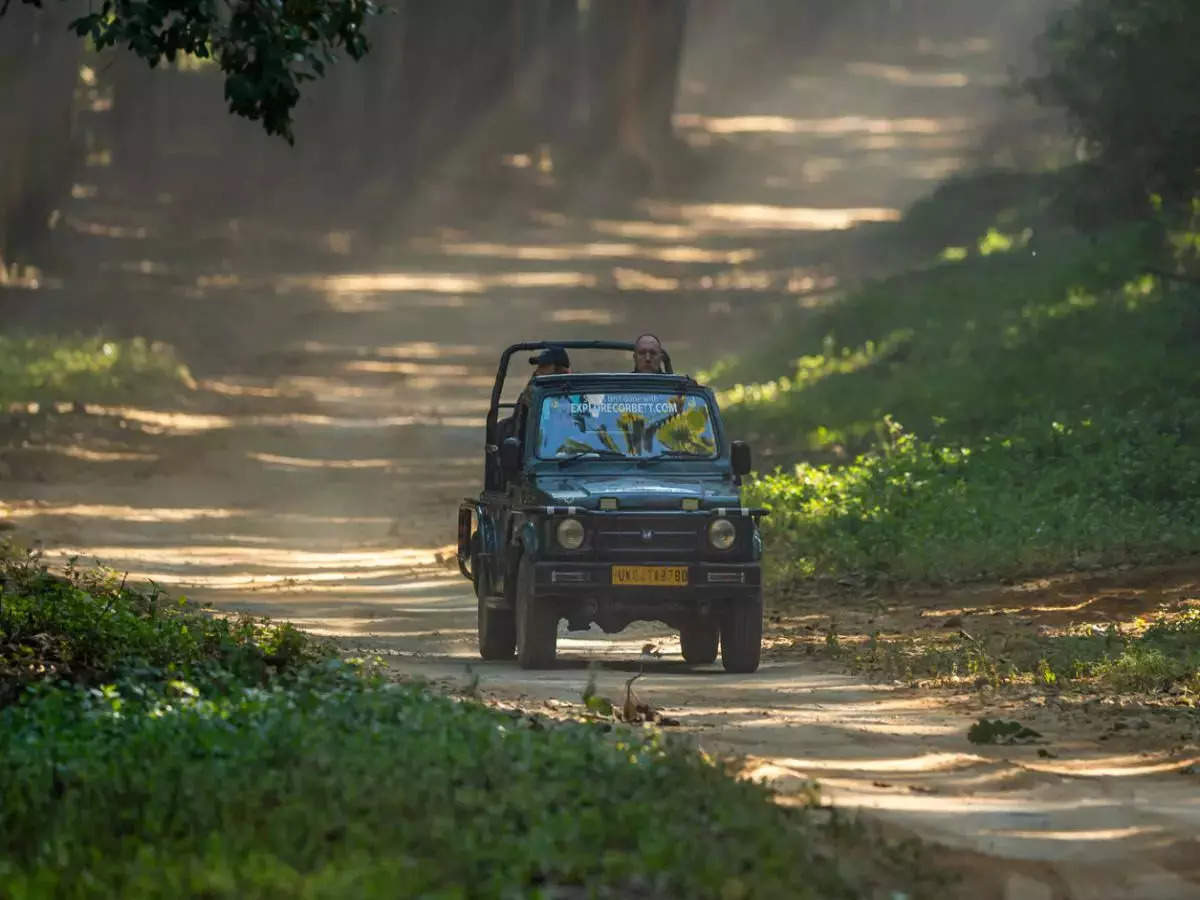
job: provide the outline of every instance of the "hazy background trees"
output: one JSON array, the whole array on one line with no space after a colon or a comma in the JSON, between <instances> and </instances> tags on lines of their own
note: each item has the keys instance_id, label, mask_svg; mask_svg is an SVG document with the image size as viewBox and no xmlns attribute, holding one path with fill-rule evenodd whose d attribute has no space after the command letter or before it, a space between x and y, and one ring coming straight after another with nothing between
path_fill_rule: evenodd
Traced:
<instances>
[{"instance_id":1,"label":"hazy background trees","mask_svg":"<svg viewBox=\"0 0 1200 900\"><path fill-rule=\"evenodd\" d=\"M171 53L153 70L124 48L97 50L71 33L68 24L88 10L74 1L37 8L15 4L0 23L0 258L9 263L44 259L47 231L82 159L106 163L131 191L161 190L169 181L197 211L219 198L253 207L303 201L383 219L444 175L503 191L514 166L595 197L679 191L697 174L696 162L677 141L672 125L685 49L702 50L716 85L801 58L847 34L906 43L1005 19L1028 31L1030 53L1048 7L1065 7L1044 43L1044 76L1034 84L1042 100L1066 107L1086 141L1086 155L1108 174L1119 172L1126 197L1137 199L1152 191L1187 200L1195 190L1200 137L1194 111L1200 8L1187 0L1013 0L1004 4L970 0L825 0L783 4L762 0L488 0L402 0L363 20L372 51L361 60L321 64L337 35L313 32L314 56L300 67L325 78L305 83L295 114L295 148L227 112L220 66L211 59ZM367 7L342 0L306 6L307 14ZM261 109L232 98L242 113Z\"/></svg>"}]
</instances>

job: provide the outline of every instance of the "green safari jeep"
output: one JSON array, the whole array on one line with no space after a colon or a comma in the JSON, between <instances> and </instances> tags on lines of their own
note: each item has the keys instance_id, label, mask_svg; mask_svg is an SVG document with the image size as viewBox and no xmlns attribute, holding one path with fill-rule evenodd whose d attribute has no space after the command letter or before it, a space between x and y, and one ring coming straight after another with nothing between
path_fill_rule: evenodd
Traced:
<instances>
[{"instance_id":1,"label":"green safari jeep","mask_svg":"<svg viewBox=\"0 0 1200 900\"><path fill-rule=\"evenodd\" d=\"M668 357L665 374L589 373L535 376L514 403L499 402L509 362L515 353L557 346L567 349L632 350L633 344L598 341L516 343L502 353L486 422L484 488L477 498L468 498L459 506L457 555L461 573L473 582L478 601L478 644L483 659L502 660L516 654L522 668L549 668L555 664L558 623L566 618L569 630L586 630L592 622L611 634L638 620L660 621L680 631L683 659L696 664L713 663L719 651L727 672L754 672L759 665L763 617L759 520L766 511L741 506L740 483L751 467L749 447L726 437L712 390L673 372Z\"/></svg>"}]
</instances>

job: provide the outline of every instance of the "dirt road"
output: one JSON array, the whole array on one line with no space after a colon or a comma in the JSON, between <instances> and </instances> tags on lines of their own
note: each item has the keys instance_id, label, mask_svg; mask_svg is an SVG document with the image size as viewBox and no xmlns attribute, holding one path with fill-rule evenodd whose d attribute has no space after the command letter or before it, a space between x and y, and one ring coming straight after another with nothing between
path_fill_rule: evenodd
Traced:
<instances>
[{"instance_id":1,"label":"dirt road","mask_svg":"<svg viewBox=\"0 0 1200 900\"><path fill-rule=\"evenodd\" d=\"M913 690L848 676L797 651L775 650L751 677L684 665L672 634L648 625L615 637L594 633L562 635L560 667L539 674L479 661L474 648L475 599L448 559L458 498L479 489L484 399L501 346L524 337L630 336L645 328L663 333L682 369L693 369L769 330L778 315L849 275L830 228L888 217L934 182L973 137L970 97L944 103L939 118L915 120L881 87L865 117L791 120L787 130L748 136L748 147L783 166L736 165L745 180L759 179L753 204L734 180L705 194L706 203L648 205L625 219L541 212L428 231L364 259L355 253L357 235L314 226L284 228L234 221L184 236L172 228L170 211L95 200L69 218L91 244L65 285L3 310L9 321L147 334L174 342L193 366L198 388L173 408L91 406L65 414L9 415L0 500L19 536L38 537L56 558L78 554L226 609L271 615L387 658L397 673L464 687L477 675L482 696L555 713L578 703L594 663L599 692L618 699L630 674L644 670L637 691L708 751L744 754L749 773L771 779L784 796L805 797L809 779L819 779L825 798L945 846L976 898L1200 897L1200 789L1193 760L1168 733L1133 730L1101 742L1081 717L1050 707L1022 712L1047 738L1055 757L1040 756L1037 746L980 749L964 737L971 722L995 708L972 696ZM755 122L723 120L710 110L681 125L717 142ZM662 657L641 660L643 644L654 643ZM828 84L805 85L829 98Z\"/></svg>"}]
</instances>

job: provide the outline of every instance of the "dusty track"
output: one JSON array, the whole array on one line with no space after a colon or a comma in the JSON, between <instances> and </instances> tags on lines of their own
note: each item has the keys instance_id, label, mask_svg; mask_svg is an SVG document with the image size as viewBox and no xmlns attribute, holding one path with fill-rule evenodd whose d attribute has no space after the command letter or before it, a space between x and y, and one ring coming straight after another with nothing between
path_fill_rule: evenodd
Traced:
<instances>
[{"instance_id":1,"label":"dusty track","mask_svg":"<svg viewBox=\"0 0 1200 900\"><path fill-rule=\"evenodd\" d=\"M1035 747L979 749L966 741L967 726L986 710L976 699L870 683L824 667L799 652L774 652L754 676L727 676L716 667L686 667L671 634L648 625L619 636L563 635L559 668L538 674L479 661L474 649L474 598L446 559L458 498L479 489L483 399L501 345L527 336L628 335L647 327L662 332L685 369L768 329L779 311L848 270L851 241L813 233L854 210L893 209L929 186L950 145L973 138L966 124L945 134L906 134L898 117L897 150L881 162L868 140L881 125L838 118L847 135L754 136L754 146L803 170L736 167L744 176L800 186L790 195L771 188L769 206L660 205L624 221L555 215L474 223L468 232L435 230L365 261L344 255L346 235L225 223L196 238L175 234L163 215L98 202L79 215L151 235L143 244L110 235L91 238L73 280L28 304L5 297L4 315L41 327L106 327L173 340L196 370L200 387L175 408L99 407L59 416L10 416L0 498L21 535L39 538L55 556L81 555L225 609L272 615L387 658L399 676L420 676L458 689L478 675L482 696L555 712L578 702L594 662L600 691L617 698L631 673L645 669L638 691L708 750L744 754L751 774L772 779L785 797L804 795L808 778L819 778L827 799L954 849L947 858L968 873L972 897L1200 897L1200 784L1183 770L1195 762L1162 732L1101 742L1075 718L1044 709L1032 721L1051 741L1058 758L1040 758ZM901 116L895 97L880 90L865 113ZM824 184L810 168L831 159L846 170ZM744 187L733 180L703 199L729 201ZM973 100L944 101L943 115L961 117ZM638 650L649 641L664 655L643 664Z\"/></svg>"}]
</instances>

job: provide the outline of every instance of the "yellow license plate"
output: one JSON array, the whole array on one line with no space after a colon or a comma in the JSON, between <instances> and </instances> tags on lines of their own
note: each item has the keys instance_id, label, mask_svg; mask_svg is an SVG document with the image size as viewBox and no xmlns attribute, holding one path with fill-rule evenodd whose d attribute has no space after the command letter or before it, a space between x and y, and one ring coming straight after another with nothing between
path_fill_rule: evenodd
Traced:
<instances>
[{"instance_id":1,"label":"yellow license plate","mask_svg":"<svg viewBox=\"0 0 1200 900\"><path fill-rule=\"evenodd\" d=\"M688 566L612 566L612 585L619 585L680 587L688 585Z\"/></svg>"}]
</instances>

